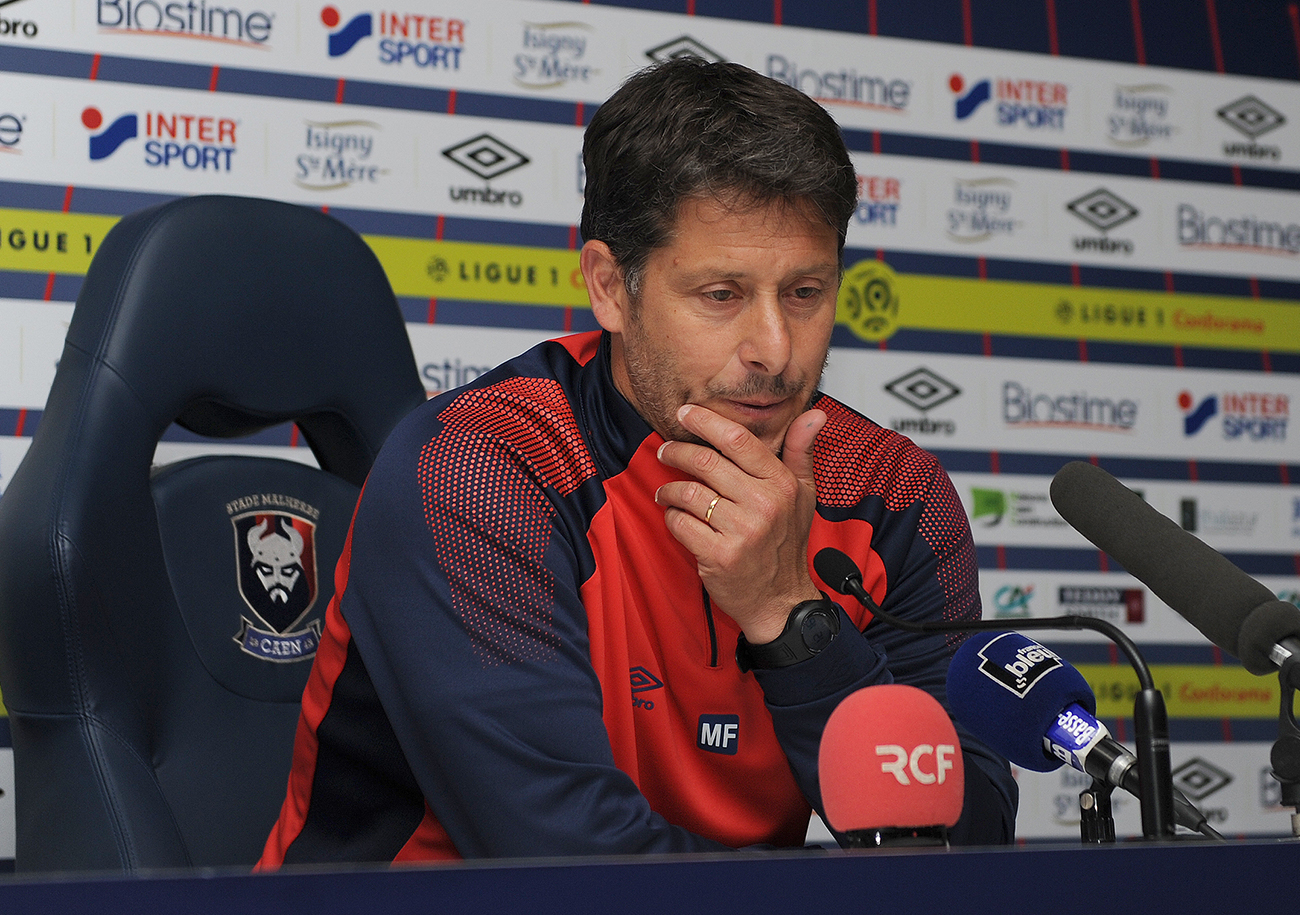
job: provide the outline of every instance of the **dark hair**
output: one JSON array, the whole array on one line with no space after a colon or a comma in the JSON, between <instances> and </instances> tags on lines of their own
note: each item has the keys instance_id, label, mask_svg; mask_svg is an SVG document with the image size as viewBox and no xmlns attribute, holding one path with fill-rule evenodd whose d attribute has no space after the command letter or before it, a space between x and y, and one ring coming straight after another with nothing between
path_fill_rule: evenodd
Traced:
<instances>
[{"instance_id":1,"label":"dark hair","mask_svg":"<svg viewBox=\"0 0 1300 915\"><path fill-rule=\"evenodd\" d=\"M736 63L710 63L686 56L647 68L631 76L595 113L584 135L583 157L586 179L581 231L585 240L600 240L609 246L633 298L638 295L641 272L651 251L667 243L682 201L705 196L740 205L760 205L781 201L807 207L836 231L842 254L848 222L857 203L856 175L837 125L822 107L799 91Z\"/></svg>"}]
</instances>

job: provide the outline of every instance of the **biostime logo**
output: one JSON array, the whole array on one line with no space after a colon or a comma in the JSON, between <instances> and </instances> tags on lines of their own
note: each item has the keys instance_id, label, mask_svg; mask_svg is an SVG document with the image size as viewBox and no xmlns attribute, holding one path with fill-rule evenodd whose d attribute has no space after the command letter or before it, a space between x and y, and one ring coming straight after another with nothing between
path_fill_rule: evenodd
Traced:
<instances>
[{"instance_id":1,"label":"biostime logo","mask_svg":"<svg viewBox=\"0 0 1300 915\"><path fill-rule=\"evenodd\" d=\"M1092 431L1131 432L1136 423L1139 403L1129 398L1099 397L1080 391L1057 395L1035 392L1027 385L1007 380L1003 383L1002 418L1005 424L1014 428L1072 428Z\"/></svg>"},{"instance_id":2,"label":"biostime logo","mask_svg":"<svg viewBox=\"0 0 1300 915\"><path fill-rule=\"evenodd\" d=\"M1178 406L1184 415L1183 424L1185 437L1193 437L1200 433L1213 418L1218 417L1224 440L1235 440L1285 442L1289 412L1289 396L1285 394L1252 392L1229 392L1209 395L1198 401L1190 391L1184 390L1178 396Z\"/></svg>"},{"instance_id":3,"label":"biostime logo","mask_svg":"<svg viewBox=\"0 0 1300 915\"><path fill-rule=\"evenodd\" d=\"M8 113L0 114L0 153L22 154L20 145L26 117Z\"/></svg>"},{"instance_id":4,"label":"biostime logo","mask_svg":"<svg viewBox=\"0 0 1300 915\"><path fill-rule=\"evenodd\" d=\"M1177 229L1178 243L1185 247L1218 250L1242 251L1285 256L1300 255L1300 223L1292 222L1286 224L1276 221L1262 220L1252 215L1226 218L1207 214L1192 204L1179 204L1177 211Z\"/></svg>"},{"instance_id":5,"label":"biostime logo","mask_svg":"<svg viewBox=\"0 0 1300 915\"><path fill-rule=\"evenodd\" d=\"M194 38L252 46L264 46L271 36L274 14L256 10L249 12L233 7L210 4L203 0L182 2L160 2L156 0L97 0L97 23L102 30L112 32L126 32Z\"/></svg>"},{"instance_id":6,"label":"biostime logo","mask_svg":"<svg viewBox=\"0 0 1300 915\"><path fill-rule=\"evenodd\" d=\"M962 75L953 73L949 79L949 88L955 94L954 113L957 120L968 120L986 101L995 100L995 121L1000 125L1008 128L1022 123L1028 129L1063 130L1068 104L1068 85L1061 83L1024 79L982 79L969 86Z\"/></svg>"},{"instance_id":7,"label":"biostime logo","mask_svg":"<svg viewBox=\"0 0 1300 915\"><path fill-rule=\"evenodd\" d=\"M890 112L903 112L910 102L911 84L908 80L861 73L853 66L836 70L801 67L797 62L782 55L773 53L766 57L766 75L802 92L821 103L843 105Z\"/></svg>"},{"instance_id":8,"label":"biostime logo","mask_svg":"<svg viewBox=\"0 0 1300 915\"><path fill-rule=\"evenodd\" d=\"M193 171L230 171L236 147L237 121L228 118L148 111L144 117L145 132L144 161L150 167L181 167ZM89 138L89 156L92 161L103 160L113 155L123 144L139 136L140 117L135 113L122 114L101 131L105 119L99 109L92 106L83 110L81 120L87 130L94 131Z\"/></svg>"},{"instance_id":9,"label":"biostime logo","mask_svg":"<svg viewBox=\"0 0 1300 915\"><path fill-rule=\"evenodd\" d=\"M339 29L342 17L338 8L331 5L321 9L320 20L326 28L332 30L328 35L327 48L330 57L339 57L348 53L362 40L379 34L378 60L385 65L409 65L426 69L459 70L465 43L465 20L436 16L388 12L356 14Z\"/></svg>"}]
</instances>

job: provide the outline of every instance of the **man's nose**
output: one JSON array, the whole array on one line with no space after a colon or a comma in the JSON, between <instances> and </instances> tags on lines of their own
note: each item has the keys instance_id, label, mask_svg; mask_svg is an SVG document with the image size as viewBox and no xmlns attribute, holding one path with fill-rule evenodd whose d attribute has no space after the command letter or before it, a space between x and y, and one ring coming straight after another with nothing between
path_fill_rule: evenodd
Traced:
<instances>
[{"instance_id":1,"label":"man's nose","mask_svg":"<svg viewBox=\"0 0 1300 915\"><path fill-rule=\"evenodd\" d=\"M788 318L777 297L764 295L757 298L746 311L743 319L745 323L739 354L745 365L753 370L774 376L782 374L791 359L792 343Z\"/></svg>"}]
</instances>

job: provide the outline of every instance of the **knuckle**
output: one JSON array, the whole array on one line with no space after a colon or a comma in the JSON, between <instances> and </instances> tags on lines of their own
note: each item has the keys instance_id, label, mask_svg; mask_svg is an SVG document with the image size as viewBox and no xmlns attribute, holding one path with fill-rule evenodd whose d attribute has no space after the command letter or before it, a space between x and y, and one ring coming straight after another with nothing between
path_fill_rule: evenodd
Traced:
<instances>
[{"instance_id":1,"label":"knuckle","mask_svg":"<svg viewBox=\"0 0 1300 915\"><path fill-rule=\"evenodd\" d=\"M705 474L711 473L718 468L721 457L717 452L710 449L701 448L695 457L693 463L698 470Z\"/></svg>"},{"instance_id":2,"label":"knuckle","mask_svg":"<svg viewBox=\"0 0 1300 915\"><path fill-rule=\"evenodd\" d=\"M723 443L732 449L740 449L747 444L751 436L748 430L741 426L735 426L725 431L722 437Z\"/></svg>"}]
</instances>

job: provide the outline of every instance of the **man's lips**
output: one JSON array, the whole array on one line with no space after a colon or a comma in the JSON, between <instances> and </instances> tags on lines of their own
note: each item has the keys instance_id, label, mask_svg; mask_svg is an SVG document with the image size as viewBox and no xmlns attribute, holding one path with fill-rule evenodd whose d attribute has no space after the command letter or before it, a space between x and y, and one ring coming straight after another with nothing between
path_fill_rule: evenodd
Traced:
<instances>
[{"instance_id":1,"label":"man's lips","mask_svg":"<svg viewBox=\"0 0 1300 915\"><path fill-rule=\"evenodd\" d=\"M769 416L776 412L785 404L785 399L769 401L750 401L728 400L728 405L733 409L743 414L754 416Z\"/></svg>"}]
</instances>

